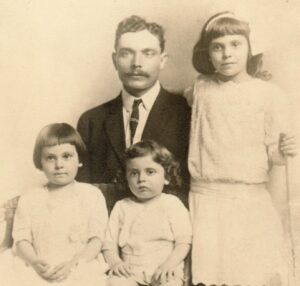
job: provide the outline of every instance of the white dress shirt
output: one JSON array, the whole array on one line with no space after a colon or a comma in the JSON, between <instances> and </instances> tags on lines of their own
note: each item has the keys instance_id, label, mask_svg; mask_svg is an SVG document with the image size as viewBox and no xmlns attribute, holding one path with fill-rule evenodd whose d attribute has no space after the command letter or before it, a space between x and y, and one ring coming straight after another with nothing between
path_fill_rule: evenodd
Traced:
<instances>
[{"instance_id":1,"label":"white dress shirt","mask_svg":"<svg viewBox=\"0 0 300 286\"><path fill-rule=\"evenodd\" d=\"M130 129L129 125L132 109L133 103L135 99L141 99L142 103L139 106L139 120L137 128L133 140L133 144L140 141L150 112L153 105L160 91L160 85L158 80L153 87L143 95L138 98L130 94L123 88L122 92L123 110L123 119L125 132L126 148L127 148L131 145L130 140Z\"/></svg>"}]
</instances>

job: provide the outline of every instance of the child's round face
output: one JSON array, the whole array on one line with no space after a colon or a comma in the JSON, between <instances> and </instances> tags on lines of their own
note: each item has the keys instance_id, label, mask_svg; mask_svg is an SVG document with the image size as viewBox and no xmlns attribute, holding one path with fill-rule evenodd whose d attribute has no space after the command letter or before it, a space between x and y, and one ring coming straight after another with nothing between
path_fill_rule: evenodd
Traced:
<instances>
[{"instance_id":1,"label":"child's round face","mask_svg":"<svg viewBox=\"0 0 300 286\"><path fill-rule=\"evenodd\" d=\"M52 146L47 146L42 148L41 157L41 161L42 169L46 176L49 181L49 183L55 186L63 186L73 182L78 170L79 164L79 160L77 152L75 146L68 143L63 144Z\"/></svg>"},{"instance_id":2,"label":"child's round face","mask_svg":"<svg viewBox=\"0 0 300 286\"><path fill-rule=\"evenodd\" d=\"M128 160L126 164L126 175L130 190L135 196L138 200L143 201L147 201L152 199L158 196L162 193L164 186L169 183L165 176L165 172L164 168L153 160L151 155L146 155L148 156L140 157Z\"/></svg>"},{"instance_id":3,"label":"child's round face","mask_svg":"<svg viewBox=\"0 0 300 286\"><path fill-rule=\"evenodd\" d=\"M249 46L247 38L242 35L233 34L235 35L227 35L216 38L211 41L209 45L209 56L212 63L214 67L216 72L220 75L225 77L232 78L242 75L247 75L247 64L249 52Z\"/></svg>"}]
</instances>

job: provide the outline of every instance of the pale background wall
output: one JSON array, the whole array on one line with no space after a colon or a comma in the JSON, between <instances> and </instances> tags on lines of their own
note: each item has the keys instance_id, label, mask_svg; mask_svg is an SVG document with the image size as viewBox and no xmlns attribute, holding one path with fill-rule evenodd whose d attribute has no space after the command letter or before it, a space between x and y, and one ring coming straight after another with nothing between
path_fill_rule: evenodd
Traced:
<instances>
[{"instance_id":1,"label":"pale background wall","mask_svg":"<svg viewBox=\"0 0 300 286\"><path fill-rule=\"evenodd\" d=\"M0 156L1 160L0 175L1 188L0 202L17 194L22 193L34 185L43 181L43 175L32 166L32 150L35 137L40 128L48 123L65 121L75 125L80 114L87 109L115 97L119 91L120 84L111 62L111 56L114 40L114 32L119 21L132 14L137 14L162 24L166 28L167 48L169 55L169 61L160 79L166 87L173 90L181 90L190 85L196 74L191 65L192 50L204 21L215 12L236 9L249 15L250 19L262 24L261 30L270 47L265 54L265 67L273 73L273 80L285 89L290 99L295 119L296 132L300 134L299 114L300 96L299 65L300 53L300 6L298 0L257 0L251 1L243 0L154 0L150 1L113 0L0 0L0 7L0 128L1 135ZM300 165L300 158L292 161L292 208L295 221L300 220L299 207L300 196L298 190L300 186L300 180L297 175ZM278 193L285 186L282 167L273 174L273 191ZM295 224L296 231L300 230L300 225Z\"/></svg>"}]
</instances>

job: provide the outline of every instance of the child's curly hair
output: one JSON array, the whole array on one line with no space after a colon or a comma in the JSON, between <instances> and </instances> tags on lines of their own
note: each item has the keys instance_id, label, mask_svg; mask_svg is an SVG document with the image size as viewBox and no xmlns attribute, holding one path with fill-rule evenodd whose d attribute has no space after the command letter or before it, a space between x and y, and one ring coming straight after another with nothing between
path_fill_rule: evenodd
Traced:
<instances>
[{"instance_id":1,"label":"child's curly hair","mask_svg":"<svg viewBox=\"0 0 300 286\"><path fill-rule=\"evenodd\" d=\"M153 161L159 164L164 168L165 172L165 176L169 183L169 187L175 187L181 185L180 170L180 165L169 150L165 147L152 140L144 140L134 144L127 149L125 153L125 163L130 160L135 158L144 157L149 155L152 156Z\"/></svg>"}]
</instances>

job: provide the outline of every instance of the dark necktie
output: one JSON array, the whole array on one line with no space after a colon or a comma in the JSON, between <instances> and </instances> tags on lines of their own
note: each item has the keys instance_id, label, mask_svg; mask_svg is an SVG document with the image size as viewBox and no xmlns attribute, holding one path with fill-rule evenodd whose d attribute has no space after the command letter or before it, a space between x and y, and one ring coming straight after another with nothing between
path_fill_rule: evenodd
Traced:
<instances>
[{"instance_id":1,"label":"dark necktie","mask_svg":"<svg viewBox=\"0 0 300 286\"><path fill-rule=\"evenodd\" d=\"M130 140L131 144L133 143L133 139L135 135L136 130L138 125L139 119L139 106L142 102L141 98L136 100L134 100L133 104L132 111L130 119Z\"/></svg>"}]
</instances>

